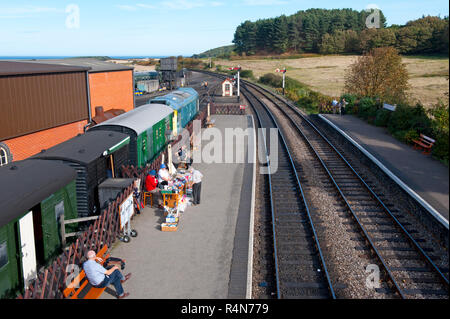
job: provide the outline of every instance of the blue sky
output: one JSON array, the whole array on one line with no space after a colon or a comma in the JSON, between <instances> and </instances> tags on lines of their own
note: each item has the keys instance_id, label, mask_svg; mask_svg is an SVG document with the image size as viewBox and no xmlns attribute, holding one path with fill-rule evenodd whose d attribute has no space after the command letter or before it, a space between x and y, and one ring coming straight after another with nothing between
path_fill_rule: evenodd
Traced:
<instances>
[{"instance_id":1,"label":"blue sky","mask_svg":"<svg viewBox=\"0 0 450 319\"><path fill-rule=\"evenodd\" d=\"M375 5L384 11L388 24L402 24L425 15L437 15L446 16L450 13L448 1L426 0L391 1L379 0L360 1L258 0L140 0L133 1L73 0L67 1L56 0L10 1L0 0L0 56L18 55L23 56L48 55L54 56L107 55L113 56L128 55L183 55L188 56L219 46L231 44L236 26L246 20L254 21L260 18L274 17L283 14L289 15L310 8L352 8L359 11L370 5ZM73 10L65 11L71 3L79 7L79 27L74 27Z\"/></svg>"}]
</instances>

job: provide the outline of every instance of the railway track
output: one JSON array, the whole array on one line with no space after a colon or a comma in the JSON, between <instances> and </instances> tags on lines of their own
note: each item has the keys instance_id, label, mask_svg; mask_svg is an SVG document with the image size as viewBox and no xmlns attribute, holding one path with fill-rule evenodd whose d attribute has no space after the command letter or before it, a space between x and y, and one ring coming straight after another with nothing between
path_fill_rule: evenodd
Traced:
<instances>
[{"instance_id":1,"label":"railway track","mask_svg":"<svg viewBox=\"0 0 450 319\"><path fill-rule=\"evenodd\" d=\"M448 268L440 268L434 261L440 257L433 255L434 250L407 221L402 220L404 216L383 201L384 194L377 195L373 188L328 140L296 107L265 89L247 82L243 82L242 91L253 108L261 127L280 129L278 137L279 171L268 175L270 192L277 294L277 298L335 298L334 285L335 281L330 276L326 261L327 257L320 247L320 237L314 224L300 178L302 172L294 163L285 136L293 137L286 133L285 123L289 123L291 130L308 145L309 151L316 161L314 165L322 170L321 184L326 185L324 191L333 192L334 196L339 198L343 208L342 217L357 230L359 236L357 249L364 250L372 255L381 269L385 283L381 288L376 288L378 292L404 298L448 298ZM270 152L270 143L266 142L267 151ZM296 143L289 141L290 146Z\"/></svg>"},{"instance_id":2,"label":"railway track","mask_svg":"<svg viewBox=\"0 0 450 319\"><path fill-rule=\"evenodd\" d=\"M308 205L304 196L302 186L298 177L291 155L280 130L278 130L276 143L270 140L270 134L266 134L264 140L267 153L278 151L278 162L276 172L272 167L268 158L267 163L273 231L275 272L278 298L311 298L315 299L328 298L335 298L334 292L323 255L318 241L315 227L310 215ZM278 128L276 121L267 111L263 103L248 93L247 99L255 111L260 127L265 128ZM270 148L277 144L277 150Z\"/></svg>"},{"instance_id":3,"label":"railway track","mask_svg":"<svg viewBox=\"0 0 450 319\"><path fill-rule=\"evenodd\" d=\"M259 96L270 100L285 116L283 120L291 122L293 126L304 139L327 174L329 179L344 202L348 211L367 243L366 248L374 253L387 276L392 290L396 292L402 298L448 297L448 269L441 270L433 260L439 257L431 255L433 251L431 247L422 248L419 243L425 241L418 236L411 235L417 232L413 229L409 230L401 221L401 215L396 216L392 210L382 200L339 152L315 126L302 114L296 109L278 97L256 86L246 83L249 87L258 92Z\"/></svg>"}]
</instances>

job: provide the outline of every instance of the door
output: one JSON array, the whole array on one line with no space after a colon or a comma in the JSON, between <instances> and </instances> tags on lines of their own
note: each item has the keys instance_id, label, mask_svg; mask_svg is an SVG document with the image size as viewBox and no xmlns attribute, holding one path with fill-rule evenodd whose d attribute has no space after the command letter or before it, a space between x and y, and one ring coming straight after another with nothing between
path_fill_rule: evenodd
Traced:
<instances>
[{"instance_id":1,"label":"door","mask_svg":"<svg viewBox=\"0 0 450 319\"><path fill-rule=\"evenodd\" d=\"M35 242L34 234L33 217L32 212L30 212L19 220L20 242L21 257L22 265L22 271L25 287L27 287L30 280L34 279L36 277L37 267L36 259Z\"/></svg>"}]
</instances>

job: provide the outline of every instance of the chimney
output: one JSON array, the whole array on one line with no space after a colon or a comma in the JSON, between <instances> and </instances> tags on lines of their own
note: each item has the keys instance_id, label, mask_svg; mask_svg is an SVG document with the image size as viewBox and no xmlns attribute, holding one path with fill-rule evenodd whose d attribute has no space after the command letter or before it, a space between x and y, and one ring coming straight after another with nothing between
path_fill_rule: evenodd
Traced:
<instances>
[{"instance_id":1,"label":"chimney","mask_svg":"<svg viewBox=\"0 0 450 319\"><path fill-rule=\"evenodd\" d=\"M96 106L95 108L95 112L96 116L100 116L103 117L104 115L104 111L102 106Z\"/></svg>"}]
</instances>

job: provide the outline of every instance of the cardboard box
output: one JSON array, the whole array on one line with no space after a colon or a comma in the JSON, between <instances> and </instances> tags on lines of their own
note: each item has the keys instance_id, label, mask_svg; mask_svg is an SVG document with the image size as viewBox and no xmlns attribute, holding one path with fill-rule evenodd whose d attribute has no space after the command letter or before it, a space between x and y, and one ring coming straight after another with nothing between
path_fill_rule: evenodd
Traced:
<instances>
[{"instance_id":1,"label":"cardboard box","mask_svg":"<svg viewBox=\"0 0 450 319\"><path fill-rule=\"evenodd\" d=\"M177 231L178 227L178 223L162 223L161 226L161 231L168 232L173 232Z\"/></svg>"}]
</instances>

